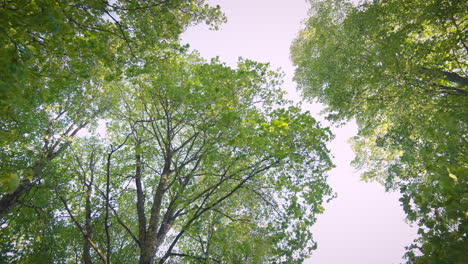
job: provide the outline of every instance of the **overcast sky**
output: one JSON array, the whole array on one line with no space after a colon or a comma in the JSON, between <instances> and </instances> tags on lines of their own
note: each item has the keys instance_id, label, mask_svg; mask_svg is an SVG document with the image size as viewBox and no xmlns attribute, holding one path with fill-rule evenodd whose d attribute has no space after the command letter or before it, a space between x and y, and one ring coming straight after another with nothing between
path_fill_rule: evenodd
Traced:
<instances>
[{"instance_id":1,"label":"overcast sky","mask_svg":"<svg viewBox=\"0 0 468 264\"><path fill-rule=\"evenodd\" d=\"M383 187L376 183L359 182L359 173L349 165L354 156L347 140L357 132L354 123L342 127L332 129L337 136L330 146L337 167L330 172L329 183L339 197L325 205L326 210L324 214L318 216L318 220L313 228L314 238L318 243L318 248L304 264L387 264L403 262L404 246L409 245L416 235L416 228L405 223L403 210L399 205L399 195L395 193L385 193ZM207 59L218 56L230 66L235 66L239 56L261 62L270 62L273 69L280 68L286 73L283 87L295 101L299 101L292 78L294 70L289 58L289 46L301 27L301 21L307 17L307 6L305 0L212 0L208 3L221 6L228 18L228 23L222 25L219 31L211 31L203 25L190 28L183 36L183 43L189 43L191 48L197 50ZM324 120L316 114L320 111L320 106L303 103L303 108L312 112L317 119Z\"/></svg>"}]
</instances>

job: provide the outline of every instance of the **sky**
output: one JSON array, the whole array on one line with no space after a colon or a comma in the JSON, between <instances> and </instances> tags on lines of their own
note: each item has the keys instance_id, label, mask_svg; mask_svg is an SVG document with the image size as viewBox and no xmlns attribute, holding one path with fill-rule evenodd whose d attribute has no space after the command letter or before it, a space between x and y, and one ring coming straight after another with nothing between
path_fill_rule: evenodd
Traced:
<instances>
[{"instance_id":1,"label":"sky","mask_svg":"<svg viewBox=\"0 0 468 264\"><path fill-rule=\"evenodd\" d=\"M417 228L409 226L405 221L405 215L400 205L398 193L385 193L383 186L377 183L365 183L360 181L359 172L350 166L354 154L347 140L357 133L356 125L351 123L341 127L331 127L336 136L329 146L333 154L336 167L329 173L329 183L337 194L337 198L325 205L325 213L317 217L318 221L312 228L314 239L318 244L318 248L304 264L395 264L403 262L404 247L410 244L416 236ZM205 25L192 26L182 37L182 42L190 44L191 49L197 50L207 59L217 56L229 65L235 67L239 56L261 62L269 62L273 69L281 68L285 73L283 89L287 91L290 99L300 102L300 97L295 90L296 86L292 80L294 69L289 58L289 48L297 33L302 27L302 22L307 16L308 7L305 0L211 0L207 3L220 6L228 19L227 23L222 25L218 31L209 30ZM321 109L320 105L302 102L302 109L311 111L316 119L323 121L323 117L318 114Z\"/></svg>"}]
</instances>

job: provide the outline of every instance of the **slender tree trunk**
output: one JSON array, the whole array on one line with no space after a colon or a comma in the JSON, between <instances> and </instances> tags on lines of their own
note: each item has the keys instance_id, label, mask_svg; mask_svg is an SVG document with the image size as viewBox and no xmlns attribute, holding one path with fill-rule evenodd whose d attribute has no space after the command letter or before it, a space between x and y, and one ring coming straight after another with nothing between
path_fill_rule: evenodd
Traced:
<instances>
[{"instance_id":1,"label":"slender tree trunk","mask_svg":"<svg viewBox=\"0 0 468 264\"><path fill-rule=\"evenodd\" d=\"M163 227L167 223L161 223L161 209L163 200L165 195L167 183L171 172L170 167L172 158L172 154L170 152L166 157L164 167L156 190L153 199L153 204L151 210L151 215L149 221L147 230L145 236L145 240L142 246L141 251L140 264L150 264L154 263L154 257L165 236L162 238L158 232L160 230L159 226Z\"/></svg>"},{"instance_id":2,"label":"slender tree trunk","mask_svg":"<svg viewBox=\"0 0 468 264\"><path fill-rule=\"evenodd\" d=\"M91 241L93 236L92 219L91 217L92 213L91 198L94 179L94 168L95 164L94 159L94 152L92 152L90 159L89 167L90 171L90 179L88 183L86 183L86 175L83 175L83 181L87 186L86 198L85 211L85 232ZM91 245L89 241L85 238L83 248L83 260L85 264L92 264L91 249Z\"/></svg>"},{"instance_id":3,"label":"slender tree trunk","mask_svg":"<svg viewBox=\"0 0 468 264\"><path fill-rule=\"evenodd\" d=\"M136 164L135 165L135 179L137 199L137 205L136 203L137 208L138 222L139 234L138 236L140 248L140 263L149 263L149 252L147 252L146 239L146 223L145 204L145 200L142 183L141 181L142 171L141 165L142 163L140 154L136 154L135 157ZM138 150L138 145L137 148Z\"/></svg>"},{"instance_id":4,"label":"slender tree trunk","mask_svg":"<svg viewBox=\"0 0 468 264\"><path fill-rule=\"evenodd\" d=\"M105 197L106 201L105 212L105 222L104 224L106 236L106 242L107 246L106 251L106 259L108 263L110 263L111 249L111 242L109 218L110 199L109 194L110 196L110 177L111 159L113 152L112 150L108 155L107 158L106 179L106 188Z\"/></svg>"},{"instance_id":5,"label":"slender tree trunk","mask_svg":"<svg viewBox=\"0 0 468 264\"><path fill-rule=\"evenodd\" d=\"M87 236L91 239L93 234L92 235L91 210L91 203L90 199L91 193L91 184L89 184L88 187L86 201L85 210L85 216L86 214L85 221L85 231ZM93 264L92 259L90 251L91 251L91 246L88 240L84 239L83 250L83 260L85 264Z\"/></svg>"},{"instance_id":6,"label":"slender tree trunk","mask_svg":"<svg viewBox=\"0 0 468 264\"><path fill-rule=\"evenodd\" d=\"M166 184L168 176L167 174L163 172L154 197L150 220L147 232L146 231L144 245L142 249L142 254L140 260L140 264L146 264L153 263L157 247L158 242L158 238L157 234L159 223L161 206L164 195L164 191Z\"/></svg>"}]
</instances>

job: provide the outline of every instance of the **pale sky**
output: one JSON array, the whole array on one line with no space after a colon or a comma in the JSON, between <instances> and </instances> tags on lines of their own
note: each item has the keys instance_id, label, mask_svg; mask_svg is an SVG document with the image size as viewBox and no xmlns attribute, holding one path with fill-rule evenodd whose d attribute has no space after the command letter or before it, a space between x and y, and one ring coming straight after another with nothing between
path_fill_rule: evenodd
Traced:
<instances>
[{"instance_id":1,"label":"pale sky","mask_svg":"<svg viewBox=\"0 0 468 264\"><path fill-rule=\"evenodd\" d=\"M303 263L308 264L391 264L403 263L404 248L416 237L416 228L404 223L405 214L399 204L399 193L385 193L383 187L377 183L365 183L359 181L359 173L349 165L354 155L347 141L357 132L355 124L350 124L340 128L332 128L337 137L330 145L336 167L329 173L329 183L339 197L325 205L326 212L318 217L318 221L312 228L315 240L318 244L318 248L309 259ZM262 62L270 62L273 69L280 68L286 73L283 87L292 99L299 101L292 78L294 70L289 58L289 46L301 27L301 21L306 18L307 10L306 0L210 0L211 5L219 4L227 16L229 22L222 25L219 31L211 31L203 25L190 28L183 36L183 43L189 43L191 48L197 50L207 59L217 56L231 66L236 66L238 56ZM324 120L318 114L320 106L303 103L303 108L312 112L317 119Z\"/></svg>"}]
</instances>

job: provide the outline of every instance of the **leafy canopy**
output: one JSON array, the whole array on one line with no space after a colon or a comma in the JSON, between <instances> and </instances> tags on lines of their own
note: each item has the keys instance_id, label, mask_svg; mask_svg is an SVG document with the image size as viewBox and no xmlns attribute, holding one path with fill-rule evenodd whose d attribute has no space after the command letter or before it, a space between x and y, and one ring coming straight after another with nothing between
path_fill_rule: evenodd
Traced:
<instances>
[{"instance_id":1,"label":"leafy canopy","mask_svg":"<svg viewBox=\"0 0 468 264\"><path fill-rule=\"evenodd\" d=\"M88 1L57 1L45 0L25 1L4 1L0 6L0 61L5 62L0 65L0 190L5 194L0 201L0 217L6 214L18 204L22 196L34 186L41 183L44 177L43 170L46 165L69 147L78 132L84 128L90 128L114 102L110 95L112 89L110 82L121 80L128 65L138 63L147 50L169 50L178 47L177 42L179 36L187 26L202 22L215 26L225 19L218 7L212 7L201 1L109 1L94 0Z\"/></svg>"},{"instance_id":2,"label":"leafy canopy","mask_svg":"<svg viewBox=\"0 0 468 264\"><path fill-rule=\"evenodd\" d=\"M178 44L178 38L185 28L195 23L206 22L214 27L225 19L218 7L211 7L201 0L191 1L170 0L154 1L61 1L37 0L33 1L8 1L0 4L0 58L8 63L0 65L0 238L0 262L13 263L142 263L301 263L316 246L309 228L315 221L315 214L323 211L322 203L332 195L325 174L332 166L325 143L331 139L330 130L321 127L308 113L303 113L285 101L279 88L281 74L271 71L268 65L242 59L235 70L216 60L207 62ZM96 128L99 124L106 124L105 131Z\"/></svg>"},{"instance_id":3,"label":"leafy canopy","mask_svg":"<svg viewBox=\"0 0 468 264\"><path fill-rule=\"evenodd\" d=\"M353 164L364 170L363 179L383 182L388 189L399 190L402 194L401 202L409 220L418 223L420 237L408 249L407 257L409 263L462 263L467 251L467 163L467 137L468 83L467 64L468 52L466 34L468 11L465 1L449 0L410 1L404 0L367 1L357 7L343 0L327 0L323 1L311 1L311 15L291 48L292 59L297 67L295 78L305 98L325 104L329 119L339 123L354 118L359 126L359 135L353 140L357 156Z\"/></svg>"},{"instance_id":4,"label":"leafy canopy","mask_svg":"<svg viewBox=\"0 0 468 264\"><path fill-rule=\"evenodd\" d=\"M77 255L89 263L100 260L104 262L124 261L128 263L260 263L301 263L315 247L309 227L315 222L315 214L322 212L322 201L331 197L331 190L326 183L326 173L332 166L325 143L332 137L330 131L322 128L311 116L294 107L288 107L278 87L281 75L269 70L267 65L241 59L236 69L232 69L214 59L209 64L195 55L175 52L157 64L147 55L151 65L138 65L112 90L118 103L111 106L106 115L107 125L105 138L95 136L80 139L47 170L51 176L39 192L50 200L46 208L42 199L31 200L19 213L44 220L39 229L32 228L26 233L26 228L36 225L18 216L7 221L2 243L10 253L2 256L7 260L22 262L39 256L52 262L67 262L74 258L73 252L83 252ZM43 250L54 245L50 233L63 238L59 248ZM26 245L35 250L22 251Z\"/></svg>"}]
</instances>

